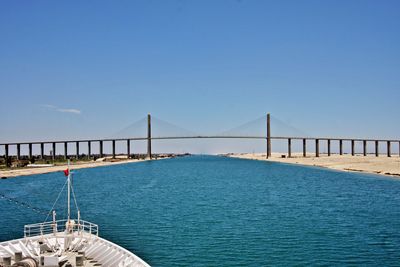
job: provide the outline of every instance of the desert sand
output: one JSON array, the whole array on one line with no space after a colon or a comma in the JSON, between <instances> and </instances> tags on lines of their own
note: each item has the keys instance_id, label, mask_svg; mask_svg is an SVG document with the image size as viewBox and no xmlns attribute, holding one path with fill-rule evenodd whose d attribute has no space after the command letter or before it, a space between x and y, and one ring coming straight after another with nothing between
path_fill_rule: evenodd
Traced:
<instances>
[{"instance_id":1,"label":"desert sand","mask_svg":"<svg viewBox=\"0 0 400 267\"><path fill-rule=\"evenodd\" d=\"M382 155L378 157L371 155L364 156L360 155L350 156L352 155L340 155L334 154L328 157L327 155L320 155L320 157L311 156L303 157L301 153L292 153L292 158L287 158L287 155L283 153L272 153L272 156L268 159L266 159L266 154L237 153L239 154L228 154L227 156L231 157L256 160L265 160L270 161L305 165L323 167L337 170L363 172L400 177L400 158L398 155L390 157Z\"/></svg>"},{"instance_id":2,"label":"desert sand","mask_svg":"<svg viewBox=\"0 0 400 267\"><path fill-rule=\"evenodd\" d=\"M47 173L61 171L65 170L67 167L66 163L63 165L59 165L43 167L26 167L17 169L1 170L0 173L0 178L8 178L12 177ZM85 162L75 162L70 164L70 168L72 169L91 168L95 167L122 164L136 162L147 161L143 159L127 159L119 158L115 160L108 158L101 158L95 161Z\"/></svg>"}]
</instances>

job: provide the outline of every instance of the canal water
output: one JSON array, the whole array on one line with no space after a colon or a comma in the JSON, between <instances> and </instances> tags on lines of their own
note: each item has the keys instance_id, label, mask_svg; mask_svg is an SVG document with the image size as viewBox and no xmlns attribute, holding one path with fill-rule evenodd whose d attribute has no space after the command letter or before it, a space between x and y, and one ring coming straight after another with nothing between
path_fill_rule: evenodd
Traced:
<instances>
[{"instance_id":1,"label":"canal water","mask_svg":"<svg viewBox=\"0 0 400 267\"><path fill-rule=\"evenodd\" d=\"M76 170L74 177L74 187L83 219L97 223L100 229L100 235L132 251L153 266L262 266L329 265L400 266L400 179L363 174L340 172L310 167L209 156L192 156L189 157ZM39 207L49 211L65 180L64 175L60 172L0 180L0 193L12 198L21 200L33 207ZM23 224L42 222L45 217L25 206L0 198L0 241L23 237ZM56 207L59 219L66 217L65 210L66 194L63 192Z\"/></svg>"}]
</instances>

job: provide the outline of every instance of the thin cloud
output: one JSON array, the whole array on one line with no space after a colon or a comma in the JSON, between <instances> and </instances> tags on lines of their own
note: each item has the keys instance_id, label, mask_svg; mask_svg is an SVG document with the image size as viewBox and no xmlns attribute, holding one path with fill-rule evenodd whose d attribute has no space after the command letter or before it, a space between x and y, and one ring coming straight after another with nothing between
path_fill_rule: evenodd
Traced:
<instances>
[{"instance_id":1,"label":"thin cloud","mask_svg":"<svg viewBox=\"0 0 400 267\"><path fill-rule=\"evenodd\" d=\"M56 110L59 112L68 113L78 114L81 114L81 111L77 109L62 109L60 108Z\"/></svg>"},{"instance_id":2,"label":"thin cloud","mask_svg":"<svg viewBox=\"0 0 400 267\"><path fill-rule=\"evenodd\" d=\"M54 105L48 104L43 104L39 106L59 112L64 113L68 113L77 114L77 115L81 114L81 110L77 109L69 108L61 108Z\"/></svg>"}]
</instances>

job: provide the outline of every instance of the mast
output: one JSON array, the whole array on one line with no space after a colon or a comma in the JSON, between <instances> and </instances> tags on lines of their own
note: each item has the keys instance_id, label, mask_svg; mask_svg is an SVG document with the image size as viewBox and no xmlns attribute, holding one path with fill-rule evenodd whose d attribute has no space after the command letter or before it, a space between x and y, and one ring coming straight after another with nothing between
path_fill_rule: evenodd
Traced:
<instances>
[{"instance_id":1,"label":"mast","mask_svg":"<svg viewBox=\"0 0 400 267\"><path fill-rule=\"evenodd\" d=\"M71 178L70 167L70 160L68 160L68 176L67 180L68 184L68 194L67 192L68 197L67 201L68 215L68 219L67 221L69 225L70 219L70 201L71 185L71 181L70 176Z\"/></svg>"}]
</instances>

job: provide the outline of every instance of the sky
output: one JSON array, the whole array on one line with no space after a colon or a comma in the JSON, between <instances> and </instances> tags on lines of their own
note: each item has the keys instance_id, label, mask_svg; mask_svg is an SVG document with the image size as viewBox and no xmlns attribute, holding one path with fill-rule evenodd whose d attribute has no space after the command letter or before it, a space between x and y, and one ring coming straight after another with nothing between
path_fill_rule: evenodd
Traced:
<instances>
[{"instance_id":1,"label":"sky","mask_svg":"<svg viewBox=\"0 0 400 267\"><path fill-rule=\"evenodd\" d=\"M333 1L259 1L255 0L187 1L23 1L0 1L0 142L108 137L150 113L158 118L194 132L205 133L221 132L260 117L269 112L276 118L312 136L329 136L399 138L400 60L400 1L341 0Z\"/></svg>"}]
</instances>

